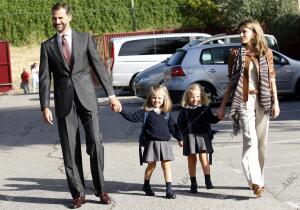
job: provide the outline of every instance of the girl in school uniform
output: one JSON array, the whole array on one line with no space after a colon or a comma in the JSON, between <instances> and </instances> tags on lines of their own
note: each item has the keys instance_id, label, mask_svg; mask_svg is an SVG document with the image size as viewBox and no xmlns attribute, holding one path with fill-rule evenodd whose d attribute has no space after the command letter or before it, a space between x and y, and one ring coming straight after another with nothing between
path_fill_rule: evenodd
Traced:
<instances>
[{"instance_id":1,"label":"girl in school uniform","mask_svg":"<svg viewBox=\"0 0 300 210\"><path fill-rule=\"evenodd\" d=\"M191 181L191 185L190 190L191 193L197 193L196 168L197 158L198 154L200 161L205 178L205 184L207 189L212 189L213 185L210 178L210 167L208 157L208 153L212 154L213 150L212 146L211 141L213 137L211 128L210 124L219 122L219 118L215 116L207 105L209 101L207 96L205 92L201 86L197 84L193 84L186 90L183 96L182 103L182 109L179 114L177 124L180 129L183 136L183 142L181 141L179 142L179 146L183 147L183 155L187 156L188 162L188 168Z\"/></svg>"},{"instance_id":2,"label":"girl in school uniform","mask_svg":"<svg viewBox=\"0 0 300 210\"><path fill-rule=\"evenodd\" d=\"M170 161L175 160L170 142L171 135L179 140L180 136L174 119L170 113L172 105L168 91L164 85L157 85L150 88L149 94L143 106L143 108L133 113L129 113L123 107L121 114L126 120L133 122L143 122L142 134L145 142L144 149L142 156L142 161L148 165L145 171L143 190L148 196L154 196L155 194L151 188L150 181L151 176L156 166L157 161L161 161L161 166L163 171L166 184L166 198L175 200L176 196L172 190L172 186L171 165Z\"/></svg>"}]
</instances>

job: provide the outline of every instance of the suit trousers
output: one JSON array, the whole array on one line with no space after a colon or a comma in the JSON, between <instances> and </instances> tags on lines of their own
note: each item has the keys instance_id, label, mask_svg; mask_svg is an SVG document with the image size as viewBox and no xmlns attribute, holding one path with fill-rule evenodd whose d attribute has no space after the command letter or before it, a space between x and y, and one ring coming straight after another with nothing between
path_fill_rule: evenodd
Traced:
<instances>
[{"instance_id":1,"label":"suit trousers","mask_svg":"<svg viewBox=\"0 0 300 210\"><path fill-rule=\"evenodd\" d=\"M264 186L264 167L266 151L267 140L268 136L269 120L269 115L265 113L263 107L259 103L258 98L256 94L249 94L248 101L242 104L242 110L240 116L240 123L243 133L243 144L242 163L244 171L247 181L249 185L256 184L260 186Z\"/></svg>"},{"instance_id":2,"label":"suit trousers","mask_svg":"<svg viewBox=\"0 0 300 210\"><path fill-rule=\"evenodd\" d=\"M71 110L67 116L63 117L57 117L59 135L61 144L65 168L69 189L73 198L80 195L84 195L85 185L82 165L81 146L79 127L79 119L80 119L84 128L85 132L87 153L90 155L90 165L93 182L96 191L99 193L103 192L104 182L103 170L104 168L104 148L102 144L102 137L99 128L98 110L90 111L84 108L80 102L76 94L75 94Z\"/></svg>"}]
</instances>

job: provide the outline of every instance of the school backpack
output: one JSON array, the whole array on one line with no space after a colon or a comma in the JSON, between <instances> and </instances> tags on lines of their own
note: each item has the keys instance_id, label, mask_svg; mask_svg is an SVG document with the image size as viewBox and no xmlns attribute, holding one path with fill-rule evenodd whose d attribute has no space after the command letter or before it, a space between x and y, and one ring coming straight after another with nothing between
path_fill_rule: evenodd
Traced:
<instances>
[{"instance_id":1,"label":"school backpack","mask_svg":"<svg viewBox=\"0 0 300 210\"><path fill-rule=\"evenodd\" d=\"M144 112L143 127L142 125L141 132L139 138L139 155L140 165L143 165L143 160L142 155L143 151L142 151L146 144L146 141L144 133L145 131L145 124L149 113L148 112ZM166 113L165 119L168 120L169 120L169 113Z\"/></svg>"}]
</instances>

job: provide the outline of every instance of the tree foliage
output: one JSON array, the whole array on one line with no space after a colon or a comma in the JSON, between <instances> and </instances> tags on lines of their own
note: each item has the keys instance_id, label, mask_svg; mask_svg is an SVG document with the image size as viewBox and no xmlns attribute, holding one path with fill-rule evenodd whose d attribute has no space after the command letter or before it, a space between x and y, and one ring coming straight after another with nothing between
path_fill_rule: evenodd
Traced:
<instances>
[{"instance_id":1,"label":"tree foliage","mask_svg":"<svg viewBox=\"0 0 300 210\"><path fill-rule=\"evenodd\" d=\"M246 19L256 19L262 23L269 25L273 23L277 19L282 17L288 14L297 12L297 0L234 0L236 1L228 0L215 0L215 3L219 5L219 9L223 15L224 19L223 23L232 28L237 27L238 23Z\"/></svg>"},{"instance_id":2,"label":"tree foliage","mask_svg":"<svg viewBox=\"0 0 300 210\"><path fill-rule=\"evenodd\" d=\"M297 7L297 0L191 0L134 0L135 4L134 10L131 7L131 0L65 0L73 9L72 29L83 31L88 31L96 34L100 34L108 32L121 32L132 31L133 13L135 16L136 30L163 29L185 27L189 28L194 27L200 28L207 27L234 29L239 22L245 19L250 18L256 19L267 26L269 34L273 32L279 34L278 30L284 28L283 24L289 24L282 20L288 20L287 15L293 15ZM41 42L55 33L51 23L51 7L59 0L0 0L0 39L8 40L15 45L26 45Z\"/></svg>"},{"instance_id":3,"label":"tree foliage","mask_svg":"<svg viewBox=\"0 0 300 210\"><path fill-rule=\"evenodd\" d=\"M183 25L186 26L204 27L213 26L218 26L220 25L222 21L222 17L220 11L219 13L218 6L211 0L188 0L182 3L182 5L183 11L182 9L183 17Z\"/></svg>"},{"instance_id":4,"label":"tree foliage","mask_svg":"<svg viewBox=\"0 0 300 210\"><path fill-rule=\"evenodd\" d=\"M0 0L0 39L8 40L15 45L26 45L40 42L51 36L55 32L51 24L51 8L58 0ZM65 2L70 4L73 10L72 28L81 31L89 31L95 34L101 34L107 32L124 32L132 30L132 15L131 0L66 0ZM182 16L180 12L179 4L182 0L135 0L135 14L137 30L156 29L172 28L181 26L181 22Z\"/></svg>"}]
</instances>

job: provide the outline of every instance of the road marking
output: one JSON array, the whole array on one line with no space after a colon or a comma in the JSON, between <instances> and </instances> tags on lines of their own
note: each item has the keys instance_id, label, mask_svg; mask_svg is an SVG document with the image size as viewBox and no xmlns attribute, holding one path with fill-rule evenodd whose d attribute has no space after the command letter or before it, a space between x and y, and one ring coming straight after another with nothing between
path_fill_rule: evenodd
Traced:
<instances>
[{"instance_id":1,"label":"road marking","mask_svg":"<svg viewBox=\"0 0 300 210\"><path fill-rule=\"evenodd\" d=\"M286 164L276 165L270 166L266 166L265 169L275 168L280 167L285 167L297 165L300 165L300 162L296 163Z\"/></svg>"},{"instance_id":2,"label":"road marking","mask_svg":"<svg viewBox=\"0 0 300 210\"><path fill-rule=\"evenodd\" d=\"M300 208L300 203L295 203L291 201L287 201L283 203L291 207L296 209Z\"/></svg>"},{"instance_id":3,"label":"road marking","mask_svg":"<svg viewBox=\"0 0 300 210\"><path fill-rule=\"evenodd\" d=\"M278 141L268 142L268 144L276 144L290 142L300 141L300 139L294 139L292 140L288 140Z\"/></svg>"},{"instance_id":4,"label":"road marking","mask_svg":"<svg viewBox=\"0 0 300 210\"><path fill-rule=\"evenodd\" d=\"M281 167L287 167L291 166L300 165L300 162L296 162L298 163L283 164L270 166L263 167L266 169L269 169ZM294 140L290 140L278 141L270 142L267 144L276 144L290 142L300 141L300 139L295 139ZM241 147L242 145L241 143L240 145L228 146L226 146L222 147L222 146L215 148L215 150L222 149L226 148L225 149ZM232 170L237 173L240 174L244 173L242 171L242 170L237 169L232 167Z\"/></svg>"},{"instance_id":5,"label":"road marking","mask_svg":"<svg viewBox=\"0 0 300 210\"><path fill-rule=\"evenodd\" d=\"M244 172L241 170L233 168L232 170L237 173L240 174L242 174Z\"/></svg>"},{"instance_id":6,"label":"road marking","mask_svg":"<svg viewBox=\"0 0 300 210\"><path fill-rule=\"evenodd\" d=\"M242 146L242 143L238 144L240 145L227 146L223 146L215 147L214 146L215 150L222 149L226 149L237 148ZM268 142L268 144L277 144L289 142L295 142L300 141L300 139L292 139L294 140L290 140L276 141Z\"/></svg>"},{"instance_id":7,"label":"road marking","mask_svg":"<svg viewBox=\"0 0 300 210\"><path fill-rule=\"evenodd\" d=\"M296 165L300 165L300 162L296 162L298 163L284 164L277 165L263 167L266 169L269 169L281 167L287 167ZM235 168L232 166L231 166L233 171L239 174L242 174L243 172L242 170Z\"/></svg>"}]
</instances>

